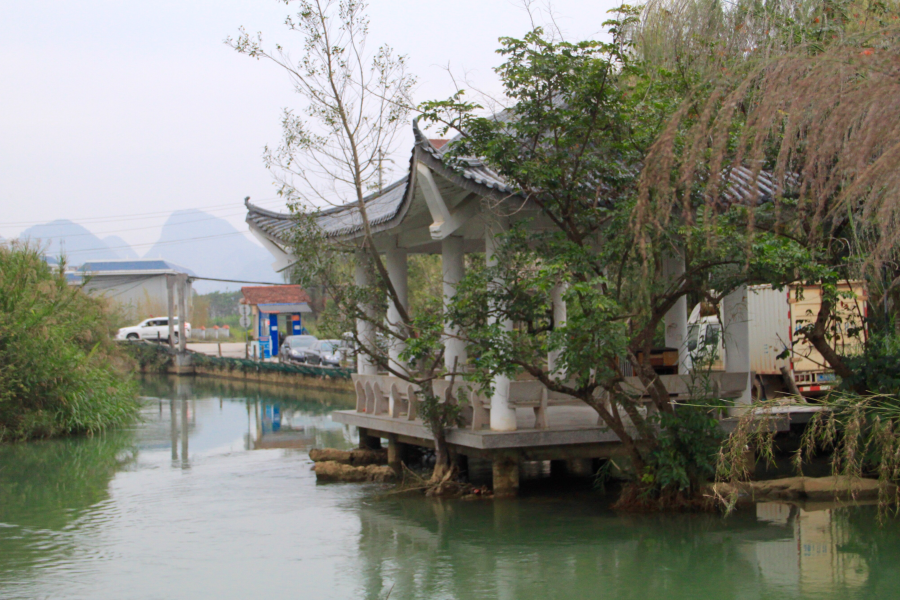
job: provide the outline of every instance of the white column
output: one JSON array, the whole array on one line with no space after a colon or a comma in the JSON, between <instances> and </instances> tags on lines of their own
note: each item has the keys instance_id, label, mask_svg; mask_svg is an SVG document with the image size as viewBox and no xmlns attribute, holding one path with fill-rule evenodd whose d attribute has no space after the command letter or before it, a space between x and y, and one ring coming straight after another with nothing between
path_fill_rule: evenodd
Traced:
<instances>
[{"instance_id":1,"label":"white column","mask_svg":"<svg viewBox=\"0 0 900 600\"><path fill-rule=\"evenodd\" d=\"M368 348L374 347L376 338L371 306L361 306L361 311L370 319L357 319L356 324L358 337L362 345ZM371 285L368 269L368 260L363 251L358 251L354 274L355 284L360 287ZM377 368L370 356L360 349L357 354L357 373L363 375L377 375Z\"/></svg>"},{"instance_id":2,"label":"white column","mask_svg":"<svg viewBox=\"0 0 900 600\"><path fill-rule=\"evenodd\" d=\"M186 353L186 330L185 325L187 318L187 274L177 274L178 300L179 304L178 309L178 327L179 345L178 349L181 354Z\"/></svg>"},{"instance_id":3,"label":"white column","mask_svg":"<svg viewBox=\"0 0 900 600\"><path fill-rule=\"evenodd\" d=\"M175 286L175 275L167 274L166 276L167 294L167 305L168 327L168 345L174 350L174 326L175 304L174 288Z\"/></svg>"},{"instance_id":4,"label":"white column","mask_svg":"<svg viewBox=\"0 0 900 600\"><path fill-rule=\"evenodd\" d=\"M391 248L386 253L386 266L391 283L397 295L398 300L403 308L408 311L408 275L407 250L402 248ZM391 340L391 345L389 349L389 356L392 369L402 372L406 372L406 363L400 359L400 354L405 350L406 343L396 338ZM393 299L389 297L388 302L387 316L388 324L392 331L399 332L405 329L401 320L400 313Z\"/></svg>"},{"instance_id":5,"label":"white column","mask_svg":"<svg viewBox=\"0 0 900 600\"><path fill-rule=\"evenodd\" d=\"M679 374L687 373L687 367L690 363L689 351L687 346L688 318L687 296L681 296L670 310L664 315L665 333L665 341L666 347L677 348L679 353ZM663 274L665 281L670 283L681 277L685 272L684 258L676 255L663 258Z\"/></svg>"},{"instance_id":6,"label":"white column","mask_svg":"<svg viewBox=\"0 0 900 600\"><path fill-rule=\"evenodd\" d=\"M746 386L740 397L735 400L737 407L731 410L732 414L743 412L739 405L749 405L752 401L752 391L750 379L750 347L749 324L747 297L747 286L741 286L724 298L722 304L722 311L725 359L725 372L730 373L746 373Z\"/></svg>"},{"instance_id":7,"label":"white column","mask_svg":"<svg viewBox=\"0 0 900 600\"><path fill-rule=\"evenodd\" d=\"M551 293L554 327L558 327L565 326L567 319L567 307L563 297L568 285L564 283L559 283L552 288ZM557 364L560 351L556 350L548 352L548 370L554 378L565 378L566 374L564 370L559 369Z\"/></svg>"},{"instance_id":8,"label":"white column","mask_svg":"<svg viewBox=\"0 0 900 600\"><path fill-rule=\"evenodd\" d=\"M510 378L503 375L498 375L493 382L494 391L491 400L490 423L491 429L497 431L513 431L517 429L516 414L515 410L509 403ZM496 253L498 242L495 236L496 230L502 226L495 224L493 230L489 224L485 224L485 249L487 266L492 267L497 265ZM507 331L512 331L512 322L504 319L501 324L502 328ZM502 281L494 281L491 285L495 287L502 285ZM492 324L497 322L497 318L492 316L488 318Z\"/></svg>"},{"instance_id":9,"label":"white column","mask_svg":"<svg viewBox=\"0 0 900 600\"><path fill-rule=\"evenodd\" d=\"M445 313L456 292L456 286L464 276L464 263L463 238L458 236L448 236L442 240L442 266L444 303ZM467 361L467 351L465 343L456 337L457 329L445 324L445 335L444 344L445 350L444 357L445 369L452 370L456 361L458 371L462 369Z\"/></svg>"}]
</instances>

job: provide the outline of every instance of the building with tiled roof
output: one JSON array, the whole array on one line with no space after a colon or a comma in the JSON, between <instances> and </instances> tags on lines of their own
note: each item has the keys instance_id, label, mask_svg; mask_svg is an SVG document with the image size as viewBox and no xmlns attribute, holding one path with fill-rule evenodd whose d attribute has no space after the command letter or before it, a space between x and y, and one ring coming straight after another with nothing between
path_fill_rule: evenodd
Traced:
<instances>
[{"instance_id":1,"label":"building with tiled roof","mask_svg":"<svg viewBox=\"0 0 900 600\"><path fill-rule=\"evenodd\" d=\"M302 324L302 314L311 312L309 294L298 285L281 285L277 286L246 286L241 288L243 296L239 303L250 306L251 319L250 332L253 339L259 340L263 357L268 358L277 354L281 342L287 335L300 335L306 332Z\"/></svg>"}]
</instances>

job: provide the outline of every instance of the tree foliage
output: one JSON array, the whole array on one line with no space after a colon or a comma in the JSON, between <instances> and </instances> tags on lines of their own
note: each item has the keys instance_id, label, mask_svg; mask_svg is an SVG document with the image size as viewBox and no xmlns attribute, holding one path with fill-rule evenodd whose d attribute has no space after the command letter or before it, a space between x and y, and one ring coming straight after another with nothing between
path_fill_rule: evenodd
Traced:
<instances>
[{"instance_id":1,"label":"tree foliage","mask_svg":"<svg viewBox=\"0 0 900 600\"><path fill-rule=\"evenodd\" d=\"M47 437L77 433L95 433L108 427L131 422L137 413L136 388L130 376L130 363L111 340L106 307L102 300L89 297L78 287L69 287L63 269L53 272L36 249L26 246L0 246L0 441Z\"/></svg>"}]
</instances>

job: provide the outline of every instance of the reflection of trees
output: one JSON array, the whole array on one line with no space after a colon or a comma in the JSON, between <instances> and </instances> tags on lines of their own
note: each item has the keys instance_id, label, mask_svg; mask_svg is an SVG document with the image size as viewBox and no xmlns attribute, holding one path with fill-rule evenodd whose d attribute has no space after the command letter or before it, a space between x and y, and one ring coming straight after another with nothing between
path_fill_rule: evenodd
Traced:
<instances>
[{"instance_id":1,"label":"reflection of trees","mask_svg":"<svg viewBox=\"0 0 900 600\"><path fill-rule=\"evenodd\" d=\"M584 497L573 503L550 501L476 502L433 502L412 498L377 502L361 507L360 570L367 598L382 597L393 584L392 598L433 597L468 598L557 598L598 597L605 589L612 597L626 589L628 598L668 597L675 590L695 590L701 598L707 592L718 598L757 597L762 588L757 565L743 559L738 547L746 540L783 537L791 533L756 522L754 515L740 515L726 520L717 515L623 517L593 510Z\"/></svg>"},{"instance_id":2,"label":"reflection of trees","mask_svg":"<svg viewBox=\"0 0 900 600\"><path fill-rule=\"evenodd\" d=\"M107 499L109 483L119 469L134 459L133 433L129 431L117 431L86 438L82 437L0 446L0 523L13 526L0 528L0 562L7 570L32 564L48 552L37 541L47 536L55 537L91 507Z\"/></svg>"},{"instance_id":3,"label":"reflection of trees","mask_svg":"<svg viewBox=\"0 0 900 600\"><path fill-rule=\"evenodd\" d=\"M300 384L293 386L278 385L222 379L210 377L180 378L155 375L145 375L140 378L142 395L159 398L173 398L188 397L192 399L220 398L236 400L263 401L267 403L278 403L284 407L313 414L326 414L336 410L351 408L355 405L355 398L351 392L333 391L305 388Z\"/></svg>"},{"instance_id":4,"label":"reflection of trees","mask_svg":"<svg viewBox=\"0 0 900 600\"><path fill-rule=\"evenodd\" d=\"M801 509L784 505L757 513L752 508L726 519L719 515L621 515L594 509L589 498L582 497L568 501L558 498L528 498L507 502L434 502L416 498L387 498L360 506L359 574L366 598L382 598L393 585L392 598L570 598L593 597L626 598L713 597L717 598L810 597L829 599L890 597L900 586L900 523L876 524L876 510L861 506L847 511Z\"/></svg>"}]
</instances>

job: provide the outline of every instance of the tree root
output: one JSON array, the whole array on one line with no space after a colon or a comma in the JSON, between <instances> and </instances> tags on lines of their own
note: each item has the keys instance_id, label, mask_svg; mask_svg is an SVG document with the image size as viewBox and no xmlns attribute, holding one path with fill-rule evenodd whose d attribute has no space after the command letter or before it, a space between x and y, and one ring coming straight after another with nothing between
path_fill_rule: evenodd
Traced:
<instances>
[{"instance_id":1,"label":"tree root","mask_svg":"<svg viewBox=\"0 0 900 600\"><path fill-rule=\"evenodd\" d=\"M633 482L623 486L619 499L611 506L614 510L630 512L713 512L717 510L718 504L715 499L706 494L702 490L692 494L677 490L664 490L660 493L659 491L638 483Z\"/></svg>"}]
</instances>

